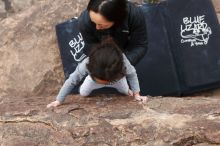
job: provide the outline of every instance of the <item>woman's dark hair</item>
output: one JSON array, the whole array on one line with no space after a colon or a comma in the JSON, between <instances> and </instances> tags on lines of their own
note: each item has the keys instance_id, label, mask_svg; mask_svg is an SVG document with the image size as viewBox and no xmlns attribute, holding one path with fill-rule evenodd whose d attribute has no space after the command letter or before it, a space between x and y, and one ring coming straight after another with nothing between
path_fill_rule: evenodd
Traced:
<instances>
[{"instance_id":1,"label":"woman's dark hair","mask_svg":"<svg viewBox=\"0 0 220 146\"><path fill-rule=\"evenodd\" d=\"M87 8L88 11L93 11L97 13L99 13L107 19L107 20L115 23L115 25L120 25L124 20L127 16L127 0L90 0L88 5Z\"/></svg>"},{"instance_id":2,"label":"woman's dark hair","mask_svg":"<svg viewBox=\"0 0 220 146\"><path fill-rule=\"evenodd\" d=\"M106 80L111 82L119 79L125 75L125 69L123 61L123 57L122 52L118 46L116 45L112 39L107 39L109 40L106 40L99 45L92 49L89 54L89 62L87 65L87 67L89 71L91 76L99 79Z\"/></svg>"}]
</instances>

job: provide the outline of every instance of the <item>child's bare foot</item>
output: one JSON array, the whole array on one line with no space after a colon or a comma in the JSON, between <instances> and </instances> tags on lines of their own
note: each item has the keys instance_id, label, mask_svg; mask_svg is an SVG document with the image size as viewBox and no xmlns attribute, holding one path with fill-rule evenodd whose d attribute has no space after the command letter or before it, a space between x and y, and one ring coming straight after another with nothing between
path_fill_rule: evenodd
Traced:
<instances>
[{"instance_id":1,"label":"child's bare foot","mask_svg":"<svg viewBox=\"0 0 220 146\"><path fill-rule=\"evenodd\" d=\"M56 107L60 105L61 103L62 102L55 100L57 101L54 101L47 105L47 108L54 107Z\"/></svg>"},{"instance_id":2,"label":"child's bare foot","mask_svg":"<svg viewBox=\"0 0 220 146\"><path fill-rule=\"evenodd\" d=\"M129 88L128 92L128 96L133 96L133 93Z\"/></svg>"}]
</instances>

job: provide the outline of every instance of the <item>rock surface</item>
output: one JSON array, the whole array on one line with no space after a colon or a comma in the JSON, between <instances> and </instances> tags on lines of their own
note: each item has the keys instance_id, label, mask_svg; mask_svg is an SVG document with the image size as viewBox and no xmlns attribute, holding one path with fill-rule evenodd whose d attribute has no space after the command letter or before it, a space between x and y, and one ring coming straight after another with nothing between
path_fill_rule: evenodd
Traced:
<instances>
[{"instance_id":1,"label":"rock surface","mask_svg":"<svg viewBox=\"0 0 220 146\"><path fill-rule=\"evenodd\" d=\"M84 98L79 96L69 96L63 105L54 109L46 109L46 105L53 100L63 82L63 73L54 28L56 24L64 21L78 15L86 7L87 0L43 0L39 1L29 0L0 0L0 30L0 119L0 145L3 146L106 146L211 146L220 146L220 90L213 90L206 92L196 94L190 97L179 98L169 97L152 97L147 104L140 104L134 101L131 97L111 95L99 95L95 97ZM213 0L215 5L216 11L219 12L220 5L218 0ZM4 19L1 15L5 14Z\"/></svg>"},{"instance_id":2,"label":"rock surface","mask_svg":"<svg viewBox=\"0 0 220 146\"><path fill-rule=\"evenodd\" d=\"M220 145L220 97L197 97L179 98L165 97L167 98L157 97L151 98L147 104L140 104L136 102L130 97L117 97L113 95L100 95L100 96L84 98L77 96L69 96L64 105L55 109L45 110L46 104L54 98L52 97L10 97L2 99L0 109L1 113L0 122L0 142L1 146L30 146L34 145L47 146L58 146L62 145L69 146L193 146L215 146Z\"/></svg>"},{"instance_id":3,"label":"rock surface","mask_svg":"<svg viewBox=\"0 0 220 146\"><path fill-rule=\"evenodd\" d=\"M6 11L5 7L5 3L2 1L0 1L0 13L5 13Z\"/></svg>"},{"instance_id":4,"label":"rock surface","mask_svg":"<svg viewBox=\"0 0 220 146\"><path fill-rule=\"evenodd\" d=\"M214 6L217 13L220 13L220 1L218 0L212 0Z\"/></svg>"},{"instance_id":5,"label":"rock surface","mask_svg":"<svg viewBox=\"0 0 220 146\"><path fill-rule=\"evenodd\" d=\"M78 16L80 12L85 6L86 0L82 1L82 0L75 1L69 0L63 1L59 0L55 1L49 0L43 2L39 4L33 5L28 9L20 13L18 13L10 17L3 19L0 24L0 28L5 28L0 30L0 57L0 80L1 86L0 88L1 94L26 95L31 93L38 94L52 94L58 91L58 89L62 83L64 77L63 76L62 66L59 54L59 50L57 45L55 31L55 25L68 19L74 16Z\"/></svg>"}]
</instances>

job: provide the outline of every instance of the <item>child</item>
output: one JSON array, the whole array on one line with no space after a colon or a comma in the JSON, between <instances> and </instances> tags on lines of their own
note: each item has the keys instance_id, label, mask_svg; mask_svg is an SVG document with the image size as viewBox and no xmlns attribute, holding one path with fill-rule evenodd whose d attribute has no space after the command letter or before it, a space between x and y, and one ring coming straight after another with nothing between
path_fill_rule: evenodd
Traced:
<instances>
[{"instance_id":1,"label":"child","mask_svg":"<svg viewBox=\"0 0 220 146\"><path fill-rule=\"evenodd\" d=\"M108 39L98 46L92 49L88 57L84 59L81 63L79 63L76 69L69 77L65 82L58 94L55 101L47 105L47 108L59 106L63 102L65 98L78 83L86 76L86 77L79 90L80 96L88 96L93 90L104 87L112 87L117 89L120 93L131 96L134 96L135 99L144 102L148 101L146 96L140 96L139 92L140 92L139 82L137 76L135 68L131 64L121 50L113 41ZM131 89L130 91L127 81L127 79L130 85Z\"/></svg>"}]
</instances>

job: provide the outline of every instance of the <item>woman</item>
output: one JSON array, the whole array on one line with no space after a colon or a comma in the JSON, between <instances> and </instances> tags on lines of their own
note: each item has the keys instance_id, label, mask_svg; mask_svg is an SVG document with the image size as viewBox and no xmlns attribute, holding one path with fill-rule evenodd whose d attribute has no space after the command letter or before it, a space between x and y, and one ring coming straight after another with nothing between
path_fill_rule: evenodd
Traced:
<instances>
[{"instance_id":1,"label":"woman","mask_svg":"<svg viewBox=\"0 0 220 146\"><path fill-rule=\"evenodd\" d=\"M140 8L141 7L136 6L130 2L123 0L90 0L86 10L83 12L79 18L79 27L83 37L86 43L91 47L95 44L99 43L107 36L111 36L117 44L122 50L132 65L136 65L141 59L145 54L147 50L147 36L145 20L144 15ZM85 52L88 56L89 49L85 50Z\"/></svg>"}]
</instances>

